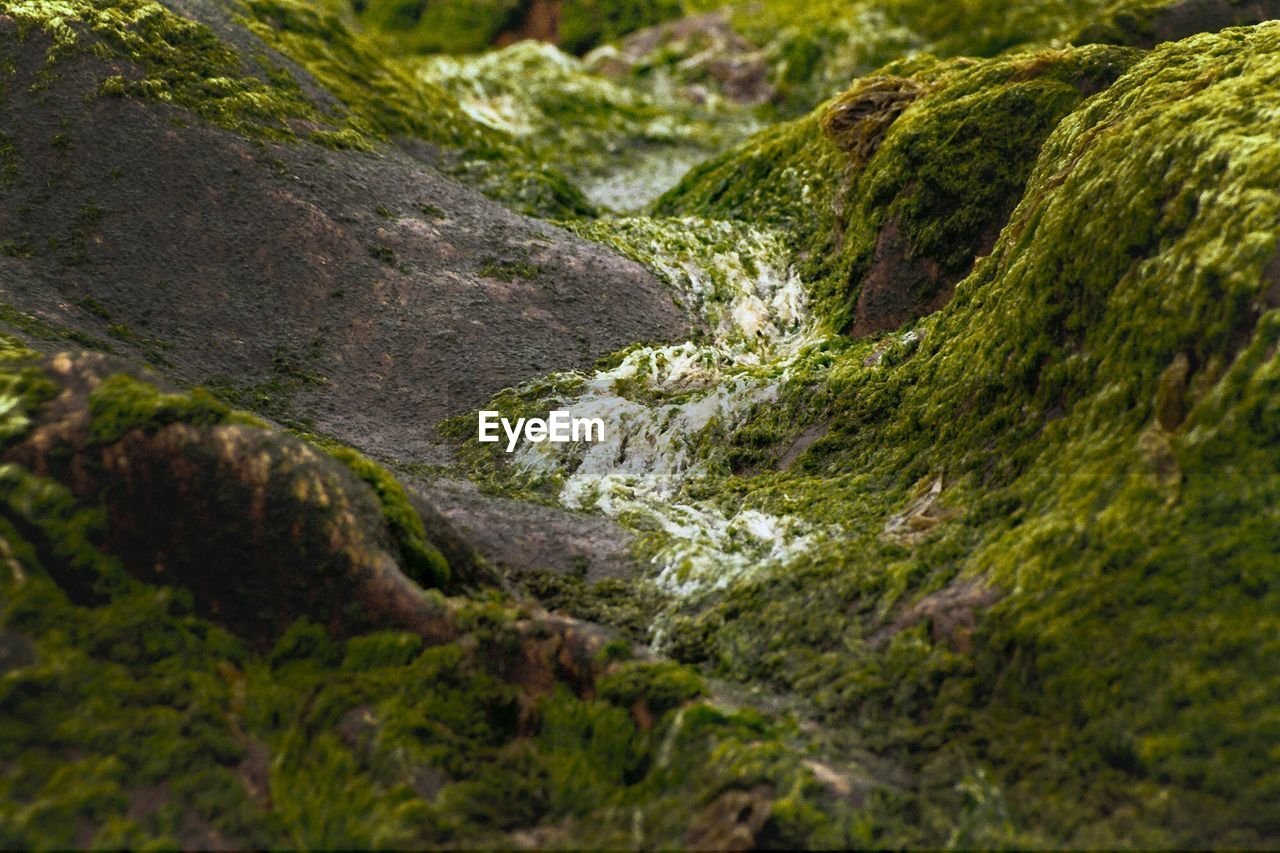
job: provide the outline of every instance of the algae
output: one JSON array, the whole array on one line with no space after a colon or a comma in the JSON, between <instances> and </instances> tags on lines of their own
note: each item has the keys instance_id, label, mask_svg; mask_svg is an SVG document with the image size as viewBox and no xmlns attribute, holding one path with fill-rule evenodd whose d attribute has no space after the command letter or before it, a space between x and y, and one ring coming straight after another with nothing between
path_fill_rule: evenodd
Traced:
<instances>
[{"instance_id":1,"label":"algae","mask_svg":"<svg viewBox=\"0 0 1280 853\"><path fill-rule=\"evenodd\" d=\"M820 321L800 350L764 349L757 373L785 368L767 399L734 386L735 416L703 439L681 444L680 475L667 483L663 504L743 518L755 513L821 531L780 560L755 559L753 572L734 573L731 546L711 552L713 587L669 587L649 633L668 654L728 678L805 698L829 725L916 773L910 792L885 793L864 811L878 845L1263 845L1277 833L1269 744L1274 743L1274 598L1265 579L1276 563L1274 426L1277 219L1275 113L1255 94L1273 90L1280 26L1272 24L1195 37L1145 53L1103 47L1027 52L985 61L920 59L882 72L913 77L927 90L888 125L866 165L854 164L820 132L824 110L764 133L694 173L657 206L661 213L738 219L597 223L579 228L660 271L690 305L715 305L724 236L771 224ZM849 273L891 210L921 250L957 271L955 297L937 312L866 340L842 339L852 311ZM699 397L700 385L662 389L676 346L661 355L632 348L583 378L654 414ZM706 520L653 537L647 582L661 577L669 557L707 533ZM610 512L607 488L568 490L585 457L567 455L554 489ZM516 395L523 405L561 404L584 388L552 378ZM603 612L589 590L542 582L544 594L582 612ZM654 536L653 516L625 511L616 517L644 537ZM658 381L617 382L652 357ZM766 265L742 264L744 281L767 280ZM625 457L591 475L626 473ZM709 339L719 359L733 336Z\"/></svg>"},{"instance_id":2,"label":"algae","mask_svg":"<svg viewBox=\"0 0 1280 853\"><path fill-rule=\"evenodd\" d=\"M267 80L247 72L236 51L219 39L210 28L148 0L122 0L105 4L74 1L51 3L34 0L11 0L0 8L14 23L13 37L25 42L38 30L47 42L44 65L35 86L47 85L60 65L86 54L109 63L127 61L136 71L103 76L98 92L105 97L131 96L172 104L194 112L211 123L257 137L276 140L296 138L292 122L334 123L305 98L296 83L283 71Z\"/></svg>"},{"instance_id":3,"label":"algae","mask_svg":"<svg viewBox=\"0 0 1280 853\"><path fill-rule=\"evenodd\" d=\"M653 160L697 161L756 128L752 116L719 104L700 106L672 95L648 91L629 80L611 80L590 72L583 62L541 42L523 41L503 49L466 57L432 57L410 64L416 81L443 89L456 98L462 110L479 124L508 135L528 146L538 160L567 173L598 204L602 196L597 187L622 174L641 170ZM637 211L668 187L659 186L613 206Z\"/></svg>"},{"instance_id":4,"label":"algae","mask_svg":"<svg viewBox=\"0 0 1280 853\"><path fill-rule=\"evenodd\" d=\"M1263 655L1273 610L1255 572L1276 562L1275 542L1261 534L1277 481L1266 416L1274 370L1275 306L1269 269L1276 249L1274 115L1247 94L1272 87L1280 27L1269 25L1197 37L1153 50L1106 90L1070 112L1044 140L1019 204L989 257L958 285L952 303L870 358L861 346L838 351L826 371L796 378L735 439L750 446L758 435L794 435L810 422L831 424L790 469L723 483L721 500L843 525L846 534L821 541L802 559L733 585L721 604L676 620L671 649L752 681L771 670L779 689L802 692L894 754L915 754L921 776L909 844L975 837L943 813L918 810L935 801L956 814L966 807L955 787L975 765L986 781L963 786L998 804L977 844L1258 844L1275 833L1275 810L1263 804L1273 776L1257 762L1271 736L1265 706L1277 672ZM915 484L938 479L947 517L914 546L883 539L880 530L909 503ZM957 584L975 582L1004 594L996 604L946 611ZM896 622L916 603L931 601L930 631ZM976 625L974 633L947 633L952 619Z\"/></svg>"},{"instance_id":5,"label":"algae","mask_svg":"<svg viewBox=\"0 0 1280 853\"><path fill-rule=\"evenodd\" d=\"M591 205L561 173L546 167L511 137L470 120L452 97L437 86L413 79L328 9L292 0L249 0L241 20L267 45L293 60L327 90L330 96L313 100L289 71L262 53L248 60L207 26L148 0L125 0L103 4L76 1L58 4L12 0L0 8L13 21L11 38L25 42L37 30L47 42L45 61L34 85L48 86L61 66L87 54L105 63L98 89L100 97L136 97L189 110L212 124L258 139L280 142L307 140L327 147L368 151L392 139L408 136L437 145L450 172L502 201L535 215L573 216L593 213ZM0 145L0 167L11 176L13 155ZM59 133L54 146L68 147L73 141Z\"/></svg>"},{"instance_id":6,"label":"algae","mask_svg":"<svg viewBox=\"0 0 1280 853\"><path fill-rule=\"evenodd\" d=\"M761 774L787 788L802 784L808 770L765 745L782 735L759 719L686 703L701 692L697 676L640 664L621 672L608 700L582 700L562 688L542 698L528 697L486 669L487 651L503 643L501 632L477 627L470 641L423 648L417 638L385 632L335 642L322 627L301 621L264 654L247 650L238 639L192 615L189 594L132 582L96 545L101 519L78 508L60 485L0 466L4 539L11 558L3 579L2 630L31 644L29 660L0 678L4 724L0 745L7 762L0 830L6 843L21 846L156 844L181 845L404 846L502 843L503 831L542 825L564 844L614 844L639 836L645 843L678 844L693 809L726 786L749 785ZM100 600L92 607L74 604L43 569L52 563L96 576ZM657 710L642 728L627 706L650 696ZM808 798L819 821L833 810L811 787Z\"/></svg>"},{"instance_id":7,"label":"algae","mask_svg":"<svg viewBox=\"0 0 1280 853\"><path fill-rule=\"evenodd\" d=\"M585 371L548 375L501 394L492 406L517 417L559 408L617 413L623 436L603 449L524 447L511 459L462 445L461 467L498 491L609 513L638 535L643 577L597 583L541 571L514 579L544 602L653 642L675 662L632 660L624 642L605 648L610 667L587 695L559 685L530 693L499 669L528 614L493 589L455 601L464 636L437 646L388 630L341 638L303 619L263 651L200 617L187 591L138 583L105 550L105 517L57 483L0 466L0 761L0 841L9 846L370 846L696 846L767 798L769 814L750 841L761 846L1270 846L1280 835L1276 508L1280 503L1279 128L1274 107L1280 25L1199 35L1150 50L1052 46L1102 7L1088 2L935 5L906 0L875 4L765 2L755 32L773 64L782 112L834 100L699 167L657 204L658 216L574 223L573 229L651 267L704 328L691 341L634 346ZM368 139L416 136L508 165L513 135L460 118L463 103L421 106L404 66L378 61L340 18L275 3L252 7L258 28L339 95ZM174 423L213 424L241 416L203 391L169 395L128 377L112 377L94 394L92 429L101 442ZM330 448L377 495L400 561L424 587L446 583L448 572L399 483L356 451ZM910 316L858 329L862 297L892 232L898 262L936 265ZM54 391L29 354L1 340L0 449L22 438ZM829 738L819 747L784 714L716 708L707 674L800 703ZM857 787L814 760L870 753L876 776ZM11 310L0 318L29 334L64 335ZM519 260L494 260L490 275L536 278ZM181 94L190 81L159 64L146 72ZM854 31L867 20L896 23L862 42ZM464 416L442 430L459 440L475 433ZM305 368L285 359L280 374L305 383ZM428 60L459 74L474 61ZM902 47L932 50L884 65Z\"/></svg>"}]
</instances>

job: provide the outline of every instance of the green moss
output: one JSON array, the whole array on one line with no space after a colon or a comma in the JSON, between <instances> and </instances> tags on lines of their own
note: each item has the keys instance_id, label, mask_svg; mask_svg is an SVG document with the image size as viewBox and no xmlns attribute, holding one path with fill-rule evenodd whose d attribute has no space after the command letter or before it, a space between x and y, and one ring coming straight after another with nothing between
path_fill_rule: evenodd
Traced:
<instances>
[{"instance_id":1,"label":"green moss","mask_svg":"<svg viewBox=\"0 0 1280 853\"><path fill-rule=\"evenodd\" d=\"M821 114L815 113L800 119L767 128L719 156L691 169L677 186L662 196L655 204L655 213L662 216L695 215L718 219L740 219L756 223L795 226L815 216L830 221L830 207L844 161L839 151L822 136L820 129Z\"/></svg>"},{"instance_id":2,"label":"green moss","mask_svg":"<svg viewBox=\"0 0 1280 853\"><path fill-rule=\"evenodd\" d=\"M529 4L520 0L364 0L355 5L359 21L377 34L380 41L401 52L461 54L477 53L493 46L502 34L518 32L529 10ZM570 0L559 8L558 41L567 50L580 54L602 42L613 40L635 30L683 14L683 4L678 0L625 0L603 4L597 0Z\"/></svg>"},{"instance_id":3,"label":"green moss","mask_svg":"<svg viewBox=\"0 0 1280 853\"><path fill-rule=\"evenodd\" d=\"M73 343L100 352L111 353L113 349L109 343L85 334L77 330L55 325L37 316L20 311L4 302L0 302L0 323L23 335L42 340ZM15 257L26 257L29 253L29 249L15 247ZM0 245L1 253L4 245Z\"/></svg>"},{"instance_id":4,"label":"green moss","mask_svg":"<svg viewBox=\"0 0 1280 853\"><path fill-rule=\"evenodd\" d=\"M585 582L585 571L580 575L552 570L529 569L514 573L512 580L523 590L550 610L564 613L583 620L609 626L638 644L646 642L655 617L670 603L669 597L647 581L607 578L591 583Z\"/></svg>"},{"instance_id":5,"label":"green moss","mask_svg":"<svg viewBox=\"0 0 1280 853\"><path fill-rule=\"evenodd\" d=\"M29 243L7 240L0 244L0 256L12 258L18 258L29 257L31 253Z\"/></svg>"},{"instance_id":6,"label":"green moss","mask_svg":"<svg viewBox=\"0 0 1280 853\"><path fill-rule=\"evenodd\" d=\"M57 387L34 362L34 354L11 339L2 339L0 349L0 446L22 438L32 425L31 417L39 406L57 394Z\"/></svg>"},{"instance_id":7,"label":"green moss","mask_svg":"<svg viewBox=\"0 0 1280 853\"><path fill-rule=\"evenodd\" d=\"M1016 46L1030 44L1045 44L1061 38L1105 9L1112 0L1041 0L1011 6L994 0L966 0L945 5L918 0L885 0L880 4L891 18L921 35L932 51L942 54L991 56Z\"/></svg>"},{"instance_id":8,"label":"green moss","mask_svg":"<svg viewBox=\"0 0 1280 853\"><path fill-rule=\"evenodd\" d=\"M602 676L596 686L599 698L628 709L642 701L652 713L661 715L705 694L707 690L700 675L692 668L669 662L654 663L637 661L621 664L617 669Z\"/></svg>"},{"instance_id":9,"label":"green moss","mask_svg":"<svg viewBox=\"0 0 1280 853\"><path fill-rule=\"evenodd\" d=\"M263 422L251 416L235 411L201 387L182 393L165 393L148 384L123 373L106 378L90 395L91 435L95 441L105 444L116 442L134 428L153 431L175 423L204 427L236 423L264 428ZM351 449L332 445L325 448L372 489L380 502L387 527L399 552L401 566L410 577L426 588L446 585L450 576L448 563L438 549L430 542L421 519L412 507L402 486L388 471Z\"/></svg>"},{"instance_id":10,"label":"green moss","mask_svg":"<svg viewBox=\"0 0 1280 853\"><path fill-rule=\"evenodd\" d=\"M104 306L92 297L86 297L76 302L76 306L101 320L108 321L111 319L111 315Z\"/></svg>"},{"instance_id":11,"label":"green moss","mask_svg":"<svg viewBox=\"0 0 1280 853\"><path fill-rule=\"evenodd\" d=\"M369 255L383 263L393 267L397 264L393 249L378 243L370 243L367 247Z\"/></svg>"},{"instance_id":12,"label":"green moss","mask_svg":"<svg viewBox=\"0 0 1280 853\"><path fill-rule=\"evenodd\" d=\"M336 96L355 119L355 126L376 139L397 135L412 135L453 146L494 143L492 137L460 115L449 97L435 88L412 85L344 23L342 19L322 7L286 0L252 0L245 5L247 16L243 21L268 44L304 67L317 81Z\"/></svg>"},{"instance_id":13,"label":"green moss","mask_svg":"<svg viewBox=\"0 0 1280 853\"><path fill-rule=\"evenodd\" d=\"M561 689L540 702L502 679L522 613L496 601L450 604L467 638L430 649L416 636L386 632L336 641L323 626L300 620L260 655L200 617L189 592L139 583L102 547L108 539L103 511L77 499L63 486L10 465L0 467L0 639L7 668L0 681L0 829L4 843L18 847L99 844L198 846L212 839L235 846L446 845L496 843L508 829L558 826L567 843L589 846L633 837L637 820L653 843L678 844L697 804L728 786L754 784L760 765L739 760L779 735L714 713L693 730L668 711L702 692L696 676L680 667L623 665L604 692L616 702L645 703L654 715L640 725L629 712L603 701L583 701ZM96 441L114 441L131 429L153 429L180 422L202 428L243 418L202 392L167 395L130 376L112 376L91 393L91 432ZM0 382L2 442L23 438L34 412L57 392L31 351L4 341ZM436 558L402 489L386 472L352 451L333 450L333 454L376 490L402 553ZM783 789L804 772L795 761L774 761L765 772ZM675 757L660 751L671 735L687 741ZM813 797L817 814L830 807Z\"/></svg>"},{"instance_id":14,"label":"green moss","mask_svg":"<svg viewBox=\"0 0 1280 853\"><path fill-rule=\"evenodd\" d=\"M249 0L243 22L268 44L303 66L339 103L312 101L289 72L260 55L250 63L206 26L148 0L120 0L104 5L78 1L56 5L14 1L4 7L17 22L17 39L24 40L38 29L50 43L39 86L52 83L59 64L86 53L118 66L124 60L129 70L104 76L97 90L102 97L137 97L182 107L214 124L256 138L287 142L303 138L333 148L367 150L389 139L408 135L439 146L447 170L499 199L536 215L574 216L593 213L593 208L563 175L540 164L534 156L507 136L471 120L444 90L423 81L415 81L328 10L292 0ZM0 147L0 173L7 182L14 174L8 149ZM72 140L59 132L54 147L67 148Z\"/></svg>"},{"instance_id":15,"label":"green moss","mask_svg":"<svg viewBox=\"0 0 1280 853\"><path fill-rule=\"evenodd\" d=\"M1160 42L1180 39L1202 32L1216 32L1229 27L1255 24L1271 19L1275 12L1265 5L1234 2L1224 3L1196 3L1183 0L1112 0L1095 18L1077 23L1078 28L1069 38L1074 43L1106 43L1150 47Z\"/></svg>"},{"instance_id":16,"label":"green moss","mask_svg":"<svg viewBox=\"0 0 1280 853\"><path fill-rule=\"evenodd\" d=\"M850 81L901 57L918 55L991 57L1007 51L1060 46L1109 7L1112 0L1029 0L1012 7L994 0L971 0L943 5L922 0L763 0L749 4L734 4L729 11L733 27L761 49L774 91L772 106L782 117L803 114L849 85ZM687 12L711 12L725 6L715 0L684 0ZM672 67L691 55L678 56Z\"/></svg>"},{"instance_id":17,"label":"green moss","mask_svg":"<svg viewBox=\"0 0 1280 853\"><path fill-rule=\"evenodd\" d=\"M870 344L847 345L800 373L736 435L734 446L781 443L813 423L830 427L787 471L714 479L696 490L725 506L794 514L842 531L784 568L736 584L718 601L692 603L673 621L673 650L747 681L767 676L778 689L811 697L827 715L919 773L911 796L880 812L895 843L1145 845L1262 844L1280 828L1270 763L1277 672L1269 654L1276 604L1259 574L1280 558L1269 526L1280 482L1274 446L1277 323L1274 260L1280 240L1276 117L1248 94L1275 86L1280 27L1265 24L1162 46L1139 60L1105 91L1074 106L1047 134L995 248L958 286L951 304L868 353ZM869 189L889 159L909 155L914 131L946 116L946 90L978 110L957 85L1008 72L1031 55L960 69L934 94L904 112L854 186ZM942 491L919 537L886 536L887 524L935 481ZM984 602L952 606L952 618L969 610L973 627L949 623L943 603L970 584L999 591ZM963 236L945 205L922 230ZM936 593L927 616L904 622L913 605ZM1001 100L1044 75L997 89Z\"/></svg>"},{"instance_id":18,"label":"green moss","mask_svg":"<svg viewBox=\"0 0 1280 853\"><path fill-rule=\"evenodd\" d=\"M138 334L127 324L120 323L108 324L105 330L110 338L126 343L142 351L149 363L161 367L172 368L173 364L164 353L170 348L166 342L159 339L145 337ZM68 258L63 258L63 264L68 265Z\"/></svg>"},{"instance_id":19,"label":"green moss","mask_svg":"<svg viewBox=\"0 0 1280 853\"><path fill-rule=\"evenodd\" d=\"M0 132L0 186L5 187L13 186L18 181L18 151L7 134Z\"/></svg>"},{"instance_id":20,"label":"green moss","mask_svg":"<svg viewBox=\"0 0 1280 853\"><path fill-rule=\"evenodd\" d=\"M344 464L359 478L370 486L379 499L388 528L400 551L402 567L408 576L424 587L431 588L445 586L450 578L450 567L437 547L429 541L421 518L411 505L403 487L390 472L350 448L330 447L327 451Z\"/></svg>"},{"instance_id":21,"label":"green moss","mask_svg":"<svg viewBox=\"0 0 1280 853\"><path fill-rule=\"evenodd\" d=\"M627 711L603 702L580 700L562 688L530 707L517 689L486 670L501 640L478 633L471 641L423 649L420 640L386 632L335 643L321 627L300 621L261 657L191 613L190 595L133 583L94 546L97 526L62 488L9 467L0 470L0 528L4 534L6 562L0 572L0 642L28 644L29 653L0 680L0 754L9 769L0 781L0 838L14 846L124 843L196 846L213 838L235 846L445 846L501 844L505 830L543 828L573 847L617 843L641 831L652 844L676 845L704 799L724 789L767 779L788 790L804 775L795 762L779 761L775 732L757 720L705 709L669 715L653 732L640 729ZM110 580L93 606L75 605L44 570L74 561ZM812 790L803 800L829 824L831 809Z\"/></svg>"},{"instance_id":22,"label":"green moss","mask_svg":"<svg viewBox=\"0 0 1280 853\"><path fill-rule=\"evenodd\" d=\"M541 267L526 261L506 261L493 259L484 262L478 271L481 276L492 278L508 283L520 279L533 282L542 272Z\"/></svg>"},{"instance_id":23,"label":"green moss","mask_svg":"<svg viewBox=\"0 0 1280 853\"><path fill-rule=\"evenodd\" d=\"M187 393L164 393L152 385L125 374L116 374L105 379L90 395L91 433L94 440L104 444L113 443L132 430L156 431L174 423L182 423L197 427L215 426L227 423L245 423L257 425L262 422L235 413L202 387Z\"/></svg>"},{"instance_id":24,"label":"green moss","mask_svg":"<svg viewBox=\"0 0 1280 853\"><path fill-rule=\"evenodd\" d=\"M758 843L782 846L1265 846L1280 836L1276 614L1280 340L1275 256L1280 240L1280 128L1261 93L1279 88L1280 26L1198 37L1145 55L1099 48L1025 53L978 62L917 58L883 70L926 92L894 117L872 108L857 163L822 137L823 111L770 131L696 172L660 205L664 212L736 219L786 229L828 326L845 327L886 222L907 236L906 258L926 258L960 281L947 307L880 341L831 340L796 357L741 427L716 427L690 449L699 469L670 501L800 518L819 532L799 559L744 575L707 595L680 600L629 581L586 586L581 578L530 572L523 582L549 604L642 631L661 616L668 649L682 660L810 704L838 740L821 757L874 750L901 786L876 788L855 812L831 799L802 764L809 742L784 721L706 705L700 675L680 664L624 662L598 682L594 701L560 689L536 699L503 678L522 614L494 598L463 608L464 640L433 648L398 632L335 641L322 627L301 622L260 657L192 613L188 595L134 584L101 549L102 514L78 505L64 488L9 466L0 471L0 641L31 651L0 682L0 839L6 846L198 844L189 827L209 825L235 846L511 846L531 827L548 846L677 846L723 796L766 785L775 799ZM675 258L706 269L711 289L750 228L692 219L594 222L576 229L653 265ZM228 410L200 395L169 395L110 379L93 399L95 435L181 422L218 423ZM444 581L404 492L386 472L350 451L336 454L378 493L403 559L423 584ZM992 23L992 10L971 4L972 21L898 3L902 17L938 15L919 29L994 51L1019 31L1050 39L1063 21ZM20 352L0 374L0 441L22 437L51 388ZM501 396L505 414L532 413L581 388L583 376L564 374ZM798 82L819 71L821 46L789 55ZM782 470L784 451L811 431L817 437ZM558 484L550 477L531 486L546 500ZM269 800L241 781L256 774ZM670 400L638 386L637 400ZM474 436L472 420L448 428Z\"/></svg>"},{"instance_id":25,"label":"green moss","mask_svg":"<svg viewBox=\"0 0 1280 853\"><path fill-rule=\"evenodd\" d=\"M62 3L8 2L5 11L16 20L20 41L38 29L49 42L43 75L45 86L53 79L59 64L85 52L110 62L126 61L131 67L130 72L104 77L98 92L105 97L131 96L168 103L196 112L209 122L259 138L293 140L292 121L335 123L341 119L324 115L304 97L296 83L283 71L268 81L247 73L238 55L205 25L182 17L159 4L145 0L113 0L107 4L71 0Z\"/></svg>"},{"instance_id":26,"label":"green moss","mask_svg":"<svg viewBox=\"0 0 1280 853\"><path fill-rule=\"evenodd\" d=\"M1136 60L1136 53L1102 46L1022 55L987 61L915 62L915 78L895 85L929 92L904 109L900 100L893 100L888 113L873 106L883 97L873 77L804 119L768 130L693 172L656 205L661 214L691 213L767 221L793 229L818 314L833 328L844 329L852 323L859 294L888 228L904 261L933 264L935 285L966 273L986 244L992 242L1025 186L1044 138L1088 93L1105 86ZM823 121L837 143L858 151L852 161L835 153L836 145L821 134ZM927 304L936 294L916 291L909 298Z\"/></svg>"},{"instance_id":27,"label":"green moss","mask_svg":"<svg viewBox=\"0 0 1280 853\"><path fill-rule=\"evenodd\" d=\"M453 3L442 0L368 0L358 5L360 21L402 50L412 52L468 53L481 51L490 46L500 33L518 24L522 5L518 0L457 0Z\"/></svg>"},{"instance_id":28,"label":"green moss","mask_svg":"<svg viewBox=\"0 0 1280 853\"><path fill-rule=\"evenodd\" d=\"M264 41L302 66L349 110L349 126L376 141L410 136L438 146L445 170L498 199L532 215L561 216L589 215L595 211L588 201L562 174L541 164L527 149L503 132L477 122L464 113L453 96L439 86L414 77L396 61L351 29L338 15L297 0L247 0L245 23Z\"/></svg>"},{"instance_id":29,"label":"green moss","mask_svg":"<svg viewBox=\"0 0 1280 853\"><path fill-rule=\"evenodd\" d=\"M412 64L416 80L446 89L475 120L524 144L542 162L553 165L586 188L607 186L609 180L632 170L641 172L666 157L676 157L678 163L714 152L757 125L751 116L715 103L698 105L628 79L614 80L592 73L583 62L541 42L525 41L477 56L425 58ZM629 209L643 208L648 198L630 204Z\"/></svg>"}]
</instances>

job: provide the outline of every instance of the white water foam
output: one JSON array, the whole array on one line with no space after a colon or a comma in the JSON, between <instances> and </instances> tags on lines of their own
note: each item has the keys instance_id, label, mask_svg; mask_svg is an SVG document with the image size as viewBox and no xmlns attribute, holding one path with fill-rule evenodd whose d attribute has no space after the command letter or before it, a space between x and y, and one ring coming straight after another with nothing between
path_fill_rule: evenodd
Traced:
<instances>
[{"instance_id":1,"label":"white water foam","mask_svg":"<svg viewBox=\"0 0 1280 853\"><path fill-rule=\"evenodd\" d=\"M779 236L765 230L697 220L664 222L666 232L655 239L645 260L675 288L682 301L697 311L711 332L710 341L635 348L616 366L588 376L573 398L555 403L574 417L601 418L606 424L605 441L589 444L526 443L519 448L512 462L525 473L563 476L560 499L568 508L598 510L630 527L663 532L654 561L654 578L662 589L684 598L722 587L745 575L787 561L811 547L822 532L801 519L746 509L730 512L682 498L690 485L707 475L708 452L759 405L774 402L796 359L822 340L809 313L801 281L780 259L786 256ZM709 235L718 249L699 244L697 235Z\"/></svg>"}]
</instances>

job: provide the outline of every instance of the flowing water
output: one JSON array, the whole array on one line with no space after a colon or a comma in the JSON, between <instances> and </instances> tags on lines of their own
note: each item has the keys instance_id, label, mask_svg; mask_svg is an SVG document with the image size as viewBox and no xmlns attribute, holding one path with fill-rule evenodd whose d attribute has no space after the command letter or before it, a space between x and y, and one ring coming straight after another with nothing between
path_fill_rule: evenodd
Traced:
<instances>
[{"instance_id":1,"label":"flowing water","mask_svg":"<svg viewBox=\"0 0 1280 853\"><path fill-rule=\"evenodd\" d=\"M569 508L600 511L657 542L652 558L652 577L662 589L682 599L720 588L749 573L778 565L805 551L825 532L798 518L745 509L730 512L686 497L699 481L714 475L711 458L719 443L758 406L772 403L805 353L825 340L808 311L803 285L785 261L787 254L779 235L767 230L726 223L691 220L618 220L602 225L619 233L627 246L663 276L681 301L701 319L709 333L701 340L632 349L614 366L588 375L562 374L549 378L551 386L574 388L572 396L546 400L547 405L579 417L601 418L606 425L605 441L589 444L524 443L514 454L513 465L525 476L561 478L560 501Z\"/></svg>"}]
</instances>

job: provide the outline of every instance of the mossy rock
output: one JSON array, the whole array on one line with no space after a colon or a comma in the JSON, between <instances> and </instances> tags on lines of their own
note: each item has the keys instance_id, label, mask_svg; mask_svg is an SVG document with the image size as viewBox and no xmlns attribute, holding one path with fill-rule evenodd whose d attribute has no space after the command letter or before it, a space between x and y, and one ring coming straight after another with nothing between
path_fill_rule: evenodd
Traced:
<instances>
[{"instance_id":1,"label":"mossy rock","mask_svg":"<svg viewBox=\"0 0 1280 853\"><path fill-rule=\"evenodd\" d=\"M832 328L861 336L893 328L946 304L954 285L992 245L1025 187L1044 139L1084 98L1106 87L1138 59L1137 52L1120 48L1094 47L1021 54L989 61L917 59L891 71L910 70L912 76L878 75L858 82L845 94L804 119L765 131L695 171L658 202L657 211L772 221L794 231L818 314Z\"/></svg>"},{"instance_id":2,"label":"mossy rock","mask_svg":"<svg viewBox=\"0 0 1280 853\"><path fill-rule=\"evenodd\" d=\"M435 145L441 165L456 177L527 213L548 216L592 215L594 208L563 174L542 164L528 149L505 134L471 120L451 96L438 87L413 78L348 25L333 9L289 0L251 0L233 26L247 26L261 42L292 60L326 91L318 93L311 80L306 90L290 71L261 51L249 58L205 24L152 0L117 0L101 5L77 1L63 4L11 3L1 7L0 42L25 51L43 49L43 61L36 64L31 83L36 89L56 85L61 69L79 57L90 56L101 62L99 97L133 97L187 109L213 124L253 138L278 142L308 141L331 148L369 151L396 138L409 137ZM0 143L0 169L12 172L6 148Z\"/></svg>"},{"instance_id":3,"label":"mossy rock","mask_svg":"<svg viewBox=\"0 0 1280 853\"><path fill-rule=\"evenodd\" d=\"M813 817L808 832L849 823L847 806L809 785L809 771L780 747L787 728L774 728L757 716L710 710L634 721L627 711L601 701L581 699L562 685L544 695L508 678L503 663L546 646L547 631L517 637L519 613L496 604L453 603L459 624L468 626L455 641L424 643L421 635L383 630L345 638L308 619L295 621L269 646L257 648L200 616L195 596L180 588L139 583L108 550L111 536L106 512L83 504L64 486L7 463L0 468L0 758L12 769L0 781L0 839L15 847L66 846L509 846L532 831L571 847L615 846L639 832L657 845L678 845L700 804L721 791L758 784L800 792L797 803ZM652 704L664 708L670 691L658 691Z\"/></svg>"},{"instance_id":4,"label":"mossy rock","mask_svg":"<svg viewBox=\"0 0 1280 853\"><path fill-rule=\"evenodd\" d=\"M1229 27L1252 25L1280 17L1280 3L1275 0L1129 0L1121 0L1107 9L1099 18L1084 25L1071 39L1076 43L1100 42L1150 48L1159 43L1184 39L1198 33L1213 33Z\"/></svg>"},{"instance_id":5,"label":"mossy rock","mask_svg":"<svg viewBox=\"0 0 1280 853\"><path fill-rule=\"evenodd\" d=\"M449 582L449 565L426 537L425 527L391 474L353 451L335 449L339 461L295 438L270 431L262 421L234 412L202 390L185 393L163 392L120 362L99 356L63 354L41 367L24 366L4 375L13 397L2 458L67 483L81 501L102 505L110 532L107 548L137 577L181 583L196 594L200 609L254 642L267 642L300 616L310 616L339 633L360 629L371 621L360 598L382 583L385 596L413 598L415 589L402 572L429 589ZM226 567L253 567L243 574L228 576Z\"/></svg>"},{"instance_id":6,"label":"mossy rock","mask_svg":"<svg viewBox=\"0 0 1280 853\"><path fill-rule=\"evenodd\" d=\"M593 215L595 208L561 172L542 163L527 147L509 135L474 120L463 111L454 97L438 86L417 77L335 14L296 0L249 0L246 24L264 41L303 67L351 112L354 127L380 139L412 138L438 146L441 166L454 177L529 215L568 217ZM432 4L452 10L455 4Z\"/></svg>"},{"instance_id":7,"label":"mossy rock","mask_svg":"<svg viewBox=\"0 0 1280 853\"><path fill-rule=\"evenodd\" d=\"M906 843L1118 846L1268 846L1280 832L1272 749L1279 675L1273 655L1277 601L1265 578L1280 561L1272 509L1280 492L1280 457L1276 453L1276 347L1280 337L1280 133L1275 114L1252 94L1277 86L1280 23L1191 37L1136 58L1111 86L1072 107L1041 142L1017 204L988 256L957 284L955 298L903 335L887 336L877 359L859 343L832 348L826 367L802 375L747 426L745 440L773 429L787 435L814 422L831 426L788 471L722 481L721 502L804 517L843 530L794 563L737 585L715 601L683 613L674 647L708 660L726 674L805 695L892 755L910 756L919 780L891 834ZM886 534L935 490L923 535L906 540ZM861 181L893 148L922 99L895 122ZM1011 57L958 73L979 80L983 69L1033 57ZM986 590L966 612L955 609L971 589Z\"/></svg>"}]
</instances>

